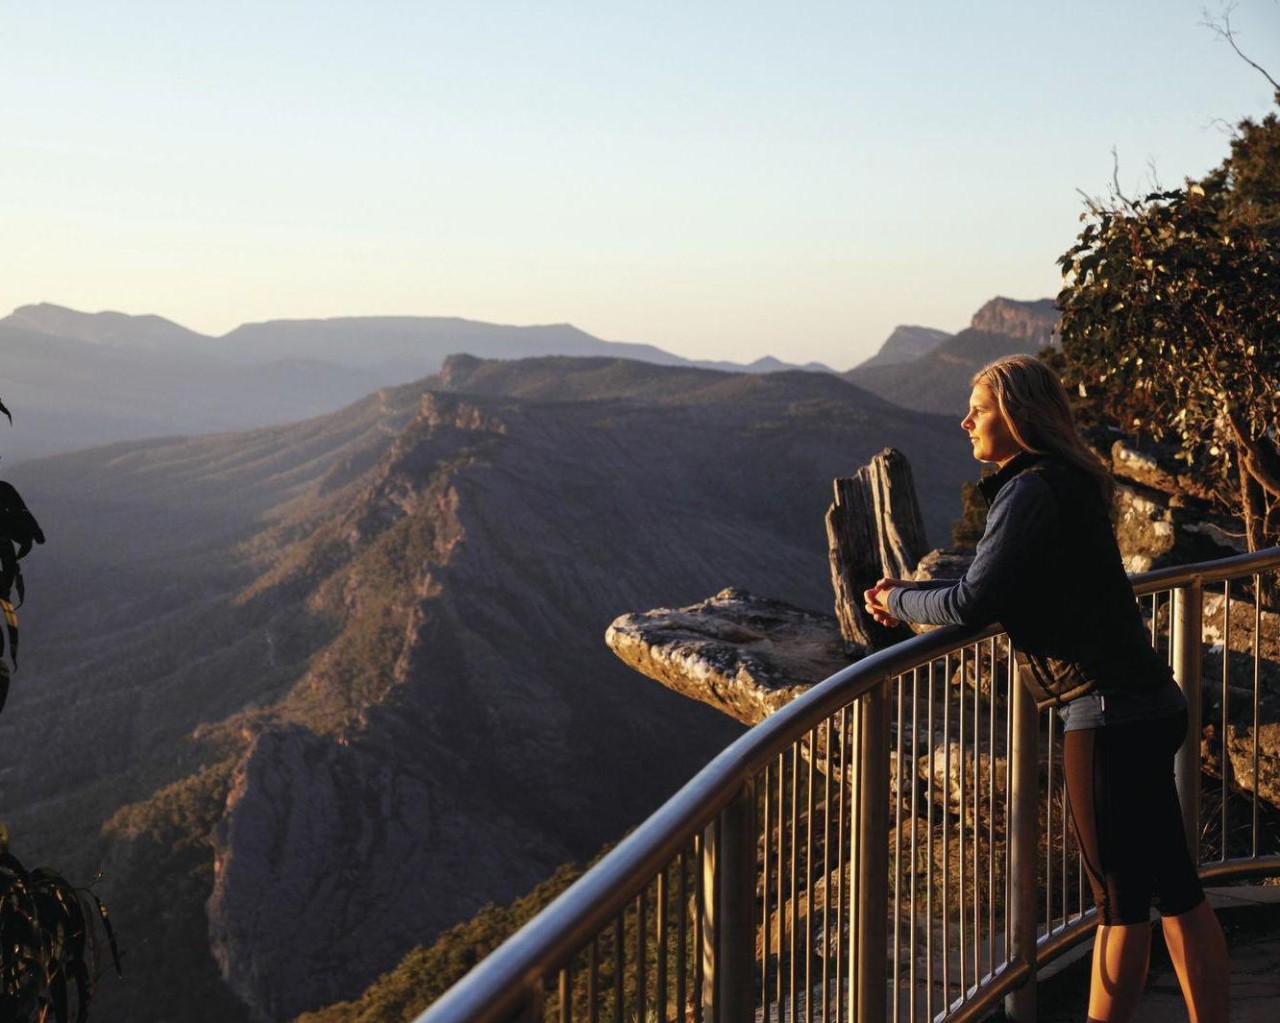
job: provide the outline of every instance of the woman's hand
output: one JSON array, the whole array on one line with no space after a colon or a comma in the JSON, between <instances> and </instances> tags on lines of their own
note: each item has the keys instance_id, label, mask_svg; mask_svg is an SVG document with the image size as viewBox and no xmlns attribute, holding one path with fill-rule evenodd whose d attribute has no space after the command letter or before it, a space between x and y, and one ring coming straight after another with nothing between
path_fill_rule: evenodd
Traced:
<instances>
[{"instance_id":1,"label":"woman's hand","mask_svg":"<svg viewBox=\"0 0 1280 1023\"><path fill-rule=\"evenodd\" d=\"M901 624L900 620L892 615L887 603L888 591L895 587L914 588L914 584L910 581L885 577L879 580L875 586L864 591L864 602L866 610L876 622L887 627L895 627Z\"/></svg>"}]
</instances>

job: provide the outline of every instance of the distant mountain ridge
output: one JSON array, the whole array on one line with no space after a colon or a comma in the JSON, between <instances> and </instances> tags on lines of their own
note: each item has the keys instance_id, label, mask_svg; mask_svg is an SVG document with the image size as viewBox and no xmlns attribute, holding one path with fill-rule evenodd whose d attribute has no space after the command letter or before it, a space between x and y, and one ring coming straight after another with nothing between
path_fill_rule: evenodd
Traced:
<instances>
[{"instance_id":1,"label":"distant mountain ridge","mask_svg":"<svg viewBox=\"0 0 1280 1023\"><path fill-rule=\"evenodd\" d=\"M601 635L621 611L691 602L729 583L809 606L830 606L824 515L832 477L849 473L888 442L912 458L929 530L941 536L956 513L960 482L975 474L963 436L949 420L903 411L834 376L796 372L751 376L620 360L550 357L505 363L458 356L435 378L381 390L335 414L236 434L123 443L27 463L12 474L51 538L29 565L24 663L0 725L13 768L0 777L0 793L15 834L43 844L31 856L91 873L84 837L103 823L104 892L126 934L140 935L125 982L104 984L100 1004L107 1018L204 1023L291 1019L300 1010L354 995L408 950L487 901L512 898L566 859L587 856L639 818L737 732L729 721L640 678L609 654Z\"/></svg>"},{"instance_id":2,"label":"distant mountain ridge","mask_svg":"<svg viewBox=\"0 0 1280 1023\"><path fill-rule=\"evenodd\" d=\"M0 323L32 332L91 343L145 350L179 350L210 342L210 338L157 315L133 315L109 311L90 314L47 303L19 306Z\"/></svg>"},{"instance_id":3,"label":"distant mountain ridge","mask_svg":"<svg viewBox=\"0 0 1280 1023\"><path fill-rule=\"evenodd\" d=\"M882 365L892 365L911 361L924 355L952 336L949 332L932 328L908 325L903 325L895 328L890 336L873 356L860 364L859 368Z\"/></svg>"},{"instance_id":4,"label":"distant mountain ridge","mask_svg":"<svg viewBox=\"0 0 1280 1023\"><path fill-rule=\"evenodd\" d=\"M747 365L689 361L652 345L604 341L567 324L516 327L445 317L348 317L320 320L283 320L242 325L220 337L209 337L157 316L134 316L115 312L85 313L45 303L22 306L0 321L0 358L3 364L3 394L16 413L14 428L0 435L0 449L10 462L117 440L234 430L297 421L337 410L380 387L404 384L438 371L448 355L463 352L479 357L510 359L550 355L631 358L662 365L685 365L757 373L795 368L768 357Z\"/></svg>"}]
</instances>

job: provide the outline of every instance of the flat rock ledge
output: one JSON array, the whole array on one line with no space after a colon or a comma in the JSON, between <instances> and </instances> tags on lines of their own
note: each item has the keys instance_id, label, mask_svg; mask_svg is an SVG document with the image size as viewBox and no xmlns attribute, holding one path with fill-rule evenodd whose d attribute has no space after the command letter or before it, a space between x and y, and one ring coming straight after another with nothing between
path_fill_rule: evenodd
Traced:
<instances>
[{"instance_id":1,"label":"flat rock ledge","mask_svg":"<svg viewBox=\"0 0 1280 1023\"><path fill-rule=\"evenodd\" d=\"M746 725L755 725L811 687L850 663L836 618L729 587L697 604L675 609L663 608L620 616L607 629L605 639L611 650L629 666L675 691L712 706Z\"/></svg>"}]
</instances>

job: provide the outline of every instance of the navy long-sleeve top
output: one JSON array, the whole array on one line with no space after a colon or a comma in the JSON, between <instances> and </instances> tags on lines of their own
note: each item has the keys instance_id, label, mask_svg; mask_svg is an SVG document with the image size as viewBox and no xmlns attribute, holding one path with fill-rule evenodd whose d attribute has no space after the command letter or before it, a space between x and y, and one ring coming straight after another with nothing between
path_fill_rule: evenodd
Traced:
<instances>
[{"instance_id":1,"label":"navy long-sleeve top","mask_svg":"<svg viewBox=\"0 0 1280 1023\"><path fill-rule=\"evenodd\" d=\"M1094 693L1066 704L1064 718L1068 728L1093 727L1173 712L1186 706L1165 662L1151 647L1123 565L1104 501L1092 475L1057 457L1022 453L978 485L989 506L987 525L971 565L961 580L934 581L916 589L895 587L886 594L887 607L899 619L923 623L981 625L1000 621L1018 649L1077 666L1094 684Z\"/></svg>"}]
</instances>

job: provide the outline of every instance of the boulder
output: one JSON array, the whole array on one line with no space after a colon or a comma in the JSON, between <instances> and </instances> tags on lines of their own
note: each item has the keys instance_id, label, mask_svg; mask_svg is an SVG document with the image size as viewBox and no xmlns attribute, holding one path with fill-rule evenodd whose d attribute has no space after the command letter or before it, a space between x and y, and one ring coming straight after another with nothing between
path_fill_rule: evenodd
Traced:
<instances>
[{"instance_id":1,"label":"boulder","mask_svg":"<svg viewBox=\"0 0 1280 1023\"><path fill-rule=\"evenodd\" d=\"M1227 524L1218 522L1203 511L1191 509L1168 493L1138 484L1118 482L1115 496L1116 534L1127 572L1138 573L1169 565L1184 564L1229 556L1244 551L1243 540L1232 535Z\"/></svg>"},{"instance_id":2,"label":"boulder","mask_svg":"<svg viewBox=\"0 0 1280 1023\"><path fill-rule=\"evenodd\" d=\"M1188 471L1187 466L1176 459L1173 449L1166 445L1145 444L1140 448L1121 438L1112 444L1110 450L1112 471L1115 476L1165 494L1176 505L1184 504L1189 499L1202 502L1209 502L1213 495Z\"/></svg>"},{"instance_id":3,"label":"boulder","mask_svg":"<svg viewBox=\"0 0 1280 1023\"><path fill-rule=\"evenodd\" d=\"M923 581L944 579L957 580L961 578L973 560L974 552L954 549L936 549L926 554L917 564L912 578L918 581Z\"/></svg>"}]
</instances>

